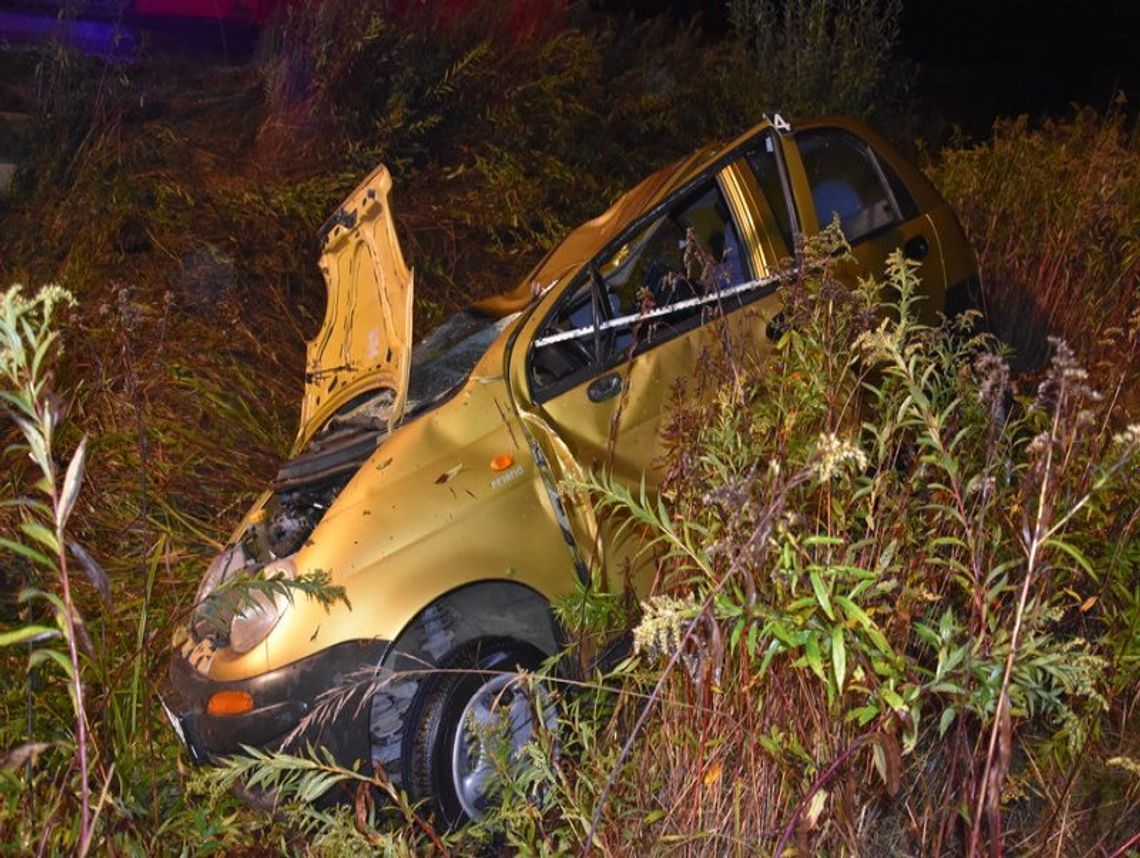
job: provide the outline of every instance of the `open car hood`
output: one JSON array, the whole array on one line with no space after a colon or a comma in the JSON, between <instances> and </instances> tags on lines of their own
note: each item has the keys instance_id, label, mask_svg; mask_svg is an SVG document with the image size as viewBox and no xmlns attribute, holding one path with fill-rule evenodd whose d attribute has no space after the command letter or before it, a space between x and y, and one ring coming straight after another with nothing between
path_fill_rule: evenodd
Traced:
<instances>
[{"instance_id":1,"label":"open car hood","mask_svg":"<svg viewBox=\"0 0 1140 858\"><path fill-rule=\"evenodd\" d=\"M296 447L301 448L336 410L364 392L386 389L393 393L388 422L391 428L402 416L408 386L412 338L413 274L402 257L388 200L393 181L387 169L381 164L356 189L319 231L322 247L320 266L327 286L327 304L322 327L307 345L305 388Z\"/></svg>"}]
</instances>

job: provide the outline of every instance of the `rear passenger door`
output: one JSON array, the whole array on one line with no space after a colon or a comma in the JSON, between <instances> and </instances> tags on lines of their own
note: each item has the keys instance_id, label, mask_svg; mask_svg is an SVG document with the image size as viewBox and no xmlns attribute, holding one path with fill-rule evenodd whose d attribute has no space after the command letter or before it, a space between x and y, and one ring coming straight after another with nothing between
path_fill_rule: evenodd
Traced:
<instances>
[{"instance_id":1,"label":"rear passenger door","mask_svg":"<svg viewBox=\"0 0 1140 858\"><path fill-rule=\"evenodd\" d=\"M913 196L887 161L866 141L849 130L836 126L819 126L797 131L789 157L799 161L793 166L803 173L797 203L805 233L810 234L837 219L857 261L859 270L850 272L851 276L867 273L880 279L884 276L887 257L900 247L906 256L920 263L921 293L941 298L946 288L945 273L937 233L930 217L918 207ZM923 318L931 322L942 307L941 300L924 302L918 310Z\"/></svg>"}]
</instances>

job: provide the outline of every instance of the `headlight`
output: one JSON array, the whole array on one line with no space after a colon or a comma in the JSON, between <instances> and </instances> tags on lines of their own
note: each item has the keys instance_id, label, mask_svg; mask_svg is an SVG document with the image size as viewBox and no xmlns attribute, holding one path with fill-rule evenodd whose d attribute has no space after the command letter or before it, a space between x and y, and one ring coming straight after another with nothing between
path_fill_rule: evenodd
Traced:
<instances>
[{"instance_id":1,"label":"headlight","mask_svg":"<svg viewBox=\"0 0 1140 858\"><path fill-rule=\"evenodd\" d=\"M195 599L195 605L199 605L223 582L229 578L232 574L248 565L249 561L243 545L240 543L225 550L214 558L208 568L197 591Z\"/></svg>"},{"instance_id":2,"label":"headlight","mask_svg":"<svg viewBox=\"0 0 1140 858\"><path fill-rule=\"evenodd\" d=\"M230 646L236 653L245 653L264 640L276 625L289 603L288 595L282 592L269 592L253 589L243 601L243 608L234 615L230 625ZM291 559L284 559L270 563L260 571L260 576L265 579L278 577L290 580L296 577L296 569Z\"/></svg>"}]
</instances>

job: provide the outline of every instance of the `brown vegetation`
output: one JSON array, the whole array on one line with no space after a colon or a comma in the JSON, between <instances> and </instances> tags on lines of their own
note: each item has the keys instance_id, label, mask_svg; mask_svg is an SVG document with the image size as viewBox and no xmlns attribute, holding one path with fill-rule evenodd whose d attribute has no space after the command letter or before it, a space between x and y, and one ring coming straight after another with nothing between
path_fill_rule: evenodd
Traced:
<instances>
[{"instance_id":1,"label":"brown vegetation","mask_svg":"<svg viewBox=\"0 0 1140 858\"><path fill-rule=\"evenodd\" d=\"M538 754L531 782L511 784L500 816L462 835L360 826L352 811L289 804L274 818L241 808L219 783L186 770L153 696L173 624L187 612L205 559L288 448L299 397L304 338L324 310L312 235L361 174L382 159L393 169L399 226L417 272L418 331L473 299L507 288L569 227L595 214L632 181L703 142L746 128L761 107L866 112L888 105L890 22L869 31L888 2L783 3L806 16L832 6L849 17L850 48L875 46L863 63L806 62L803 78L765 77L749 50L779 51L780 69L826 44L788 42L804 21L754 17L772 3L735 2L740 41L719 45L660 21L618 29L572 9L546 39L505 39L494 18L448 30L393 25L377 3L329 3L285 21L248 68L201 68L159 57L122 70L53 50L2 59L39 88L27 168L0 203L0 284L62 282L80 302L60 320L63 353L53 365L62 419L53 451L62 463L88 433L87 477L67 529L106 569L112 600L80 581L74 594L85 632L74 631L87 702L90 784L77 782L75 716L64 681L46 665L28 672L25 644L3 650L0 841L14 851L70 851L81 841L81 793L100 808L94 850L210 853L389 851L580 850L590 841L609 853L771 854L779 845L878 854L957 853L977 835L1015 851L1108 855L1136 829L1140 763L1134 714L1140 601L1136 468L1122 460L1120 402L1135 403L1140 152L1121 115L999 124L987 144L945 150L930 169L978 247L991 319L1024 363L1051 364L1041 396L992 359L971 365L953 337L911 326L892 341L867 339L858 312L784 341L778 373L737 365L710 418L678 411L674 487L660 508L617 493L600 478L595 495L669 541L665 598L639 607L592 598L568 608L583 634L624 620L641 625L641 656L568 692L557 764ZM42 602L16 601L21 587L54 588L57 568L6 555L0 609L4 630L68 618ZM240 764L294 786L335 774L315 763L283 759ZM856 390L845 361L865 347L891 367L871 390ZM27 457L8 454L4 499L29 494L37 474ZM830 311L813 296L834 287L817 277L789 295L814 325ZM30 512L4 505L0 514L6 538ZM1095 401L1076 364L1089 366L1105 401ZM1046 335L1062 335L1077 352L1048 351ZM5 446L23 437L6 424Z\"/></svg>"}]
</instances>

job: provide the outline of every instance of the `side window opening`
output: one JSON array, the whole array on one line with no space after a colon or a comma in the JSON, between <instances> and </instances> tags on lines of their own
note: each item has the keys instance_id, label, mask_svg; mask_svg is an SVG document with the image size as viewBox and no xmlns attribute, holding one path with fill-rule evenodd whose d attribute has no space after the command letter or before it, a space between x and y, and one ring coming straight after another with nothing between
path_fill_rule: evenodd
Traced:
<instances>
[{"instance_id":1,"label":"side window opening","mask_svg":"<svg viewBox=\"0 0 1140 858\"><path fill-rule=\"evenodd\" d=\"M750 257L716 180L709 180L672 208L628 236L618 248L589 265L546 322L535 341L531 356L531 376L535 391L555 387L564 381L585 377L587 368L610 365L665 341L748 299L731 289L751 281Z\"/></svg>"},{"instance_id":2,"label":"side window opening","mask_svg":"<svg viewBox=\"0 0 1140 858\"><path fill-rule=\"evenodd\" d=\"M771 211L778 229L790 254L794 249L793 225L789 208L790 198L782 181L776 151L777 140L771 132L767 132L760 138L759 145L747 152L746 159Z\"/></svg>"},{"instance_id":3,"label":"side window opening","mask_svg":"<svg viewBox=\"0 0 1140 858\"><path fill-rule=\"evenodd\" d=\"M797 133L796 139L810 186L820 227L826 226L836 215L847 241L854 244L874 233L899 223L902 215L877 160L867 144L847 132L832 127Z\"/></svg>"},{"instance_id":4,"label":"side window opening","mask_svg":"<svg viewBox=\"0 0 1140 858\"><path fill-rule=\"evenodd\" d=\"M560 304L557 312L544 327L531 357L531 371L532 383L536 389L547 387L576 374L598 360L596 344L600 332L596 323L596 290L592 279L588 278L570 291Z\"/></svg>"}]
</instances>

